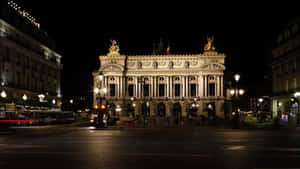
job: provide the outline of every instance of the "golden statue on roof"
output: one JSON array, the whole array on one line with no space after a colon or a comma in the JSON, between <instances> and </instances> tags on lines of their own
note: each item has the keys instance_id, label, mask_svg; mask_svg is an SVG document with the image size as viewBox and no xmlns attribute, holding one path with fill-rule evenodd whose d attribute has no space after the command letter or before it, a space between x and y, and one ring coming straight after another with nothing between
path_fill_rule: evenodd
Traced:
<instances>
[{"instance_id":1,"label":"golden statue on roof","mask_svg":"<svg viewBox=\"0 0 300 169\"><path fill-rule=\"evenodd\" d=\"M212 44L214 39L212 38L214 37L207 37L208 44L207 42L206 46L205 44L204 51L215 51L215 48L213 44Z\"/></svg>"},{"instance_id":2,"label":"golden statue on roof","mask_svg":"<svg viewBox=\"0 0 300 169\"><path fill-rule=\"evenodd\" d=\"M117 45L117 41L115 40L110 41L112 42L112 44L110 48L109 49L109 54L119 54L119 46Z\"/></svg>"}]
</instances>

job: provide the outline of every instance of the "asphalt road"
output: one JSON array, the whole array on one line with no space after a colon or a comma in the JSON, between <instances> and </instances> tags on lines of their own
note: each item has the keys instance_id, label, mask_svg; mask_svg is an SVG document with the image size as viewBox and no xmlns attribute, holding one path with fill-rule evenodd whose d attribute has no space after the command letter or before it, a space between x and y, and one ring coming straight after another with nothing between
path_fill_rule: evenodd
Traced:
<instances>
[{"instance_id":1,"label":"asphalt road","mask_svg":"<svg viewBox=\"0 0 300 169\"><path fill-rule=\"evenodd\" d=\"M4 134L0 132L0 169L61 169L143 169L166 168L178 169L197 168L211 169L215 168L222 169L286 168L300 168L300 130L274 130L270 131L219 129L206 127L194 129L189 128L183 129L178 128L166 129L130 129L90 130L85 126L59 126L61 127L21 128L17 129L9 133Z\"/></svg>"}]
</instances>

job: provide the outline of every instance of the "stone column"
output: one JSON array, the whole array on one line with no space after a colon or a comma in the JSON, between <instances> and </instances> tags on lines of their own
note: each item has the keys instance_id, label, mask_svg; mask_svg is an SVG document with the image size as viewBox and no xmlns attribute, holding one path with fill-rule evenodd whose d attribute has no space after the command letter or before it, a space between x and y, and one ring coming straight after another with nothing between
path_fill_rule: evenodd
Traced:
<instances>
[{"instance_id":1,"label":"stone column","mask_svg":"<svg viewBox=\"0 0 300 169\"><path fill-rule=\"evenodd\" d=\"M183 84L182 82L183 88L182 93L182 97L183 97L187 96L185 95L186 87L185 81L186 83L185 79L185 75L184 77L183 75L182 80Z\"/></svg>"},{"instance_id":2,"label":"stone column","mask_svg":"<svg viewBox=\"0 0 300 169\"><path fill-rule=\"evenodd\" d=\"M120 97L123 97L123 87L124 89L123 82L123 78L124 80L123 76L120 77L121 81L120 85L120 89L121 93L120 91Z\"/></svg>"},{"instance_id":3,"label":"stone column","mask_svg":"<svg viewBox=\"0 0 300 169\"><path fill-rule=\"evenodd\" d=\"M109 96L110 90L109 91L108 81L109 77L107 75L105 78L105 87L107 90L106 96Z\"/></svg>"},{"instance_id":4,"label":"stone column","mask_svg":"<svg viewBox=\"0 0 300 169\"><path fill-rule=\"evenodd\" d=\"M173 91L174 93L173 86L173 77L171 75L170 80L170 97L173 97Z\"/></svg>"},{"instance_id":5,"label":"stone column","mask_svg":"<svg viewBox=\"0 0 300 169\"><path fill-rule=\"evenodd\" d=\"M136 77L135 82L136 80L135 91L135 97L138 97L138 77L136 75L135 79Z\"/></svg>"},{"instance_id":6,"label":"stone column","mask_svg":"<svg viewBox=\"0 0 300 169\"><path fill-rule=\"evenodd\" d=\"M182 111L182 115L183 117L187 117L187 112L188 114L187 109L188 103L186 102L182 102L181 105Z\"/></svg>"},{"instance_id":7,"label":"stone column","mask_svg":"<svg viewBox=\"0 0 300 169\"><path fill-rule=\"evenodd\" d=\"M156 93L157 89L157 76L154 76L154 97L157 97L157 91Z\"/></svg>"},{"instance_id":8,"label":"stone column","mask_svg":"<svg viewBox=\"0 0 300 169\"><path fill-rule=\"evenodd\" d=\"M153 102L150 104L150 116L153 117L151 116L156 116L156 112L158 112L156 110L157 104Z\"/></svg>"},{"instance_id":9,"label":"stone column","mask_svg":"<svg viewBox=\"0 0 300 169\"><path fill-rule=\"evenodd\" d=\"M103 83L102 88L106 88L107 90L106 83L106 77L104 75L103 79ZM104 96L105 96L104 92L103 95Z\"/></svg>"},{"instance_id":10,"label":"stone column","mask_svg":"<svg viewBox=\"0 0 300 169\"><path fill-rule=\"evenodd\" d=\"M169 97L170 95L170 76L167 76L167 95L165 96Z\"/></svg>"},{"instance_id":11,"label":"stone column","mask_svg":"<svg viewBox=\"0 0 300 169\"><path fill-rule=\"evenodd\" d=\"M116 88L117 86L117 92L116 96L119 97L120 97L120 76L115 77L117 78L117 83Z\"/></svg>"},{"instance_id":12,"label":"stone column","mask_svg":"<svg viewBox=\"0 0 300 169\"><path fill-rule=\"evenodd\" d=\"M219 74L217 77L218 82L218 86L217 84L218 88L217 92L218 92L217 96L222 96L220 95L221 91L220 89L221 89L220 83L221 85L220 80L221 80Z\"/></svg>"},{"instance_id":13,"label":"stone column","mask_svg":"<svg viewBox=\"0 0 300 169\"><path fill-rule=\"evenodd\" d=\"M198 78L198 92L200 97L203 97L204 93L203 95L203 89L204 91L203 86L203 77L201 74Z\"/></svg>"},{"instance_id":14,"label":"stone column","mask_svg":"<svg viewBox=\"0 0 300 169\"><path fill-rule=\"evenodd\" d=\"M189 89L189 76L186 76L186 97L189 97L190 96Z\"/></svg>"},{"instance_id":15,"label":"stone column","mask_svg":"<svg viewBox=\"0 0 300 169\"><path fill-rule=\"evenodd\" d=\"M218 81L219 79L217 74L215 77L216 81L215 79L216 83L215 81L215 95L213 96L218 96L218 86L219 88L218 84L220 83Z\"/></svg>"},{"instance_id":16,"label":"stone column","mask_svg":"<svg viewBox=\"0 0 300 169\"><path fill-rule=\"evenodd\" d=\"M219 96L223 97L224 96L224 92L223 89L224 91L223 86L223 76L221 76L221 81L220 79L221 86L220 84L221 88L220 86L221 90L221 95Z\"/></svg>"},{"instance_id":17,"label":"stone column","mask_svg":"<svg viewBox=\"0 0 300 169\"><path fill-rule=\"evenodd\" d=\"M141 81L139 84L139 97L143 97L143 85L144 85ZM142 80L142 77L139 78Z\"/></svg>"},{"instance_id":18,"label":"stone column","mask_svg":"<svg viewBox=\"0 0 300 169\"><path fill-rule=\"evenodd\" d=\"M208 91L207 84L208 83L207 78L209 76L206 75L204 75L204 94L205 92L204 96L207 97L208 96L207 89Z\"/></svg>"},{"instance_id":19,"label":"stone column","mask_svg":"<svg viewBox=\"0 0 300 169\"><path fill-rule=\"evenodd\" d=\"M150 97L153 97L153 88L154 84L153 86L154 79L153 81L153 76L151 76L150 79Z\"/></svg>"},{"instance_id":20,"label":"stone column","mask_svg":"<svg viewBox=\"0 0 300 169\"><path fill-rule=\"evenodd\" d=\"M166 106L166 117L171 117L172 116L171 112L172 114L172 102L168 101L170 102L167 102L165 106Z\"/></svg>"},{"instance_id":21,"label":"stone column","mask_svg":"<svg viewBox=\"0 0 300 169\"><path fill-rule=\"evenodd\" d=\"M201 102L201 101L196 103L199 105L197 113L197 115L199 118L202 114L202 111L203 107L201 106L203 106Z\"/></svg>"}]
</instances>

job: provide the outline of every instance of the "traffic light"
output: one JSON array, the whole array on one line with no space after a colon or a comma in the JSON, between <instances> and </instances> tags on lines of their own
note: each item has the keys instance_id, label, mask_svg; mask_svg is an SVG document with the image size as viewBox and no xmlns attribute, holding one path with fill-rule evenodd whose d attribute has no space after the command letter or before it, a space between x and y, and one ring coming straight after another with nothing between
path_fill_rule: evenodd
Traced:
<instances>
[{"instance_id":1,"label":"traffic light","mask_svg":"<svg viewBox=\"0 0 300 169\"><path fill-rule=\"evenodd\" d=\"M97 109L95 110L99 109L99 106L98 105L94 105L94 109Z\"/></svg>"},{"instance_id":2,"label":"traffic light","mask_svg":"<svg viewBox=\"0 0 300 169\"><path fill-rule=\"evenodd\" d=\"M105 104L101 104L100 108L103 110L107 109L106 108L106 105Z\"/></svg>"}]
</instances>

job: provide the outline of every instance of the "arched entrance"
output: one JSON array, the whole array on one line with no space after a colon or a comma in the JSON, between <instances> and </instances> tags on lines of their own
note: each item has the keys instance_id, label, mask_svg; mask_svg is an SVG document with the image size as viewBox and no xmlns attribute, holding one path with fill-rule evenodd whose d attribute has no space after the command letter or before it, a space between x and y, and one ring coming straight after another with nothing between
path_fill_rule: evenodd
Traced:
<instances>
[{"instance_id":1,"label":"arched entrance","mask_svg":"<svg viewBox=\"0 0 300 169\"><path fill-rule=\"evenodd\" d=\"M213 118L214 120L216 116L215 103L208 103L207 106L208 114L208 118L212 120Z\"/></svg>"},{"instance_id":2,"label":"arched entrance","mask_svg":"<svg viewBox=\"0 0 300 169\"><path fill-rule=\"evenodd\" d=\"M166 113L166 109L165 104L161 102L161 103L158 104L157 109L157 116L164 117Z\"/></svg>"},{"instance_id":3,"label":"arched entrance","mask_svg":"<svg viewBox=\"0 0 300 169\"><path fill-rule=\"evenodd\" d=\"M174 119L175 119L175 123L178 124L180 119L179 119L182 115L182 109L180 103L175 103L173 106L172 114Z\"/></svg>"},{"instance_id":4,"label":"arched entrance","mask_svg":"<svg viewBox=\"0 0 300 169\"><path fill-rule=\"evenodd\" d=\"M197 117L197 115L198 109L197 104L193 103L188 105L190 106L189 107L188 116L191 115L193 117Z\"/></svg>"},{"instance_id":5,"label":"arched entrance","mask_svg":"<svg viewBox=\"0 0 300 169\"><path fill-rule=\"evenodd\" d=\"M131 114L134 118L134 108L132 104L127 104L127 110L126 115L128 118Z\"/></svg>"}]
</instances>

